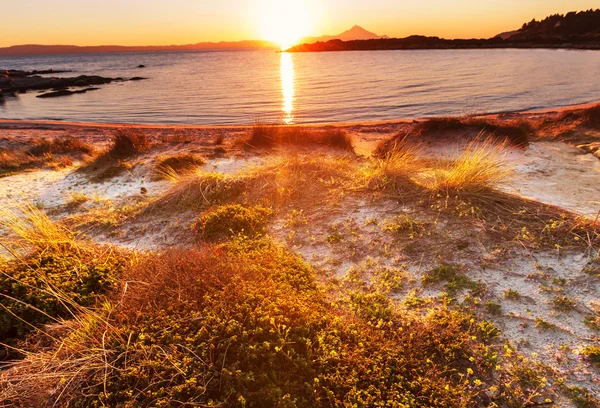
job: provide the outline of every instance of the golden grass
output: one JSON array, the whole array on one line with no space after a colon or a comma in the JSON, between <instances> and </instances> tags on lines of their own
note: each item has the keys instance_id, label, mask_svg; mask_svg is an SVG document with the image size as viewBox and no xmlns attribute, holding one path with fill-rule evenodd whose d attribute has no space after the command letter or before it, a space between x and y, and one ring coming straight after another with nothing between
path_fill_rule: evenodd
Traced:
<instances>
[{"instance_id":1,"label":"golden grass","mask_svg":"<svg viewBox=\"0 0 600 408\"><path fill-rule=\"evenodd\" d=\"M5 175L9 175L15 172L37 168L47 168L56 169L72 166L75 159L81 159L85 160L94 154L94 149L88 144L82 141L72 138L65 139L41 140L34 140L26 144L9 149L4 149L0 148L0 176Z\"/></svg>"},{"instance_id":2,"label":"golden grass","mask_svg":"<svg viewBox=\"0 0 600 408\"><path fill-rule=\"evenodd\" d=\"M5 248L17 252L32 247L41 252L51 249L56 250L66 247L75 247L75 235L67 229L49 219L44 210L30 204L18 205L13 209L0 208L0 227L8 230L11 234L0 241Z\"/></svg>"},{"instance_id":3,"label":"golden grass","mask_svg":"<svg viewBox=\"0 0 600 408\"><path fill-rule=\"evenodd\" d=\"M394 140L392 148L382 157L376 158L371 162L367 163L361 167L360 172L359 180L370 188L376 190L384 190L389 193L396 194L412 192L420 187L414 182L414 177L424 169L425 163L423 158L424 154L421 147L418 143L414 143L410 138L405 137L401 139Z\"/></svg>"},{"instance_id":4,"label":"golden grass","mask_svg":"<svg viewBox=\"0 0 600 408\"><path fill-rule=\"evenodd\" d=\"M183 174L192 172L207 162L203 159L195 155L187 153L180 154L159 158L155 168L154 178L158 179L171 180L175 176L179 174Z\"/></svg>"},{"instance_id":5,"label":"golden grass","mask_svg":"<svg viewBox=\"0 0 600 408\"><path fill-rule=\"evenodd\" d=\"M236 203L248 203L253 204L267 201L273 206L283 205L293 200L306 203L313 201L313 205L318 203L316 199L325 197L329 193L349 181L356 165L352 158L340 156L335 157L320 155L285 155L268 160L265 164L246 169L235 175L204 171L200 169L186 174L171 172L166 175L173 182L173 186L164 194L148 205L148 211L197 211L217 204Z\"/></svg>"},{"instance_id":6,"label":"golden grass","mask_svg":"<svg viewBox=\"0 0 600 408\"><path fill-rule=\"evenodd\" d=\"M435 194L451 195L480 194L496 187L510 176L511 172L505 163L505 147L488 139L471 141L457 159L448 166L441 162L428 174L422 179L425 186Z\"/></svg>"},{"instance_id":7,"label":"golden grass","mask_svg":"<svg viewBox=\"0 0 600 408\"><path fill-rule=\"evenodd\" d=\"M447 117L430 119L413 125L408 131L400 133L391 139L380 143L376 150L375 156L382 157L394 149L396 144L401 142L408 137L418 141L431 140L443 142L456 142L458 137L464 140L475 140L480 139L482 134L496 142L516 147L527 147L530 139L536 135L536 131L529 123L522 121L505 121L501 122L486 118L468 117L459 118Z\"/></svg>"}]
</instances>

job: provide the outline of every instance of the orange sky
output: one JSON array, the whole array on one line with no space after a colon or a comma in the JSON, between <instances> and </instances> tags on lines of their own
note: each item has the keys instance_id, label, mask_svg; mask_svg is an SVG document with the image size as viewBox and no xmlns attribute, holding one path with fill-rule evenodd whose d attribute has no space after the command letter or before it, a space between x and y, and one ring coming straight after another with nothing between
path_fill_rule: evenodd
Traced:
<instances>
[{"instance_id":1,"label":"orange sky","mask_svg":"<svg viewBox=\"0 0 600 408\"><path fill-rule=\"evenodd\" d=\"M68 0L21 0L2 5L3 25L0 46L32 43L51 44L98 45L105 44L144 45L183 44L207 41L231 41L247 39L263 39L267 36L265 26L272 24L264 18L268 13L269 0ZM448 38L467 37L490 37L500 32L519 28L523 22L553 14L599 7L598 0L372 0L368 1L348 0L299 0L291 2L279 0L279 4L285 4L297 10L303 9L309 17L309 26L302 29L304 35L337 34L357 24L377 33L398 37L414 34L435 35ZM291 24L285 22L276 26L271 31L280 26L284 29Z\"/></svg>"}]
</instances>

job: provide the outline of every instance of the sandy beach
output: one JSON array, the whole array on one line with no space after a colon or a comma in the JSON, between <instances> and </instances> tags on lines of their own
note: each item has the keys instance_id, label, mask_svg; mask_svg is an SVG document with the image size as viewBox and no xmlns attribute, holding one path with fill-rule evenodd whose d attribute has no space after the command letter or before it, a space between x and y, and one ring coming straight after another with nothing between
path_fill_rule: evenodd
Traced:
<instances>
[{"instance_id":1,"label":"sandy beach","mask_svg":"<svg viewBox=\"0 0 600 408\"><path fill-rule=\"evenodd\" d=\"M549 376L566 378L569 387L583 387L593 396L600 392L597 369L579 353L597 342L600 280L581 271L597 269L598 231L595 226L600 214L600 129L587 119L595 104L543 111L422 120L277 127L267 126L172 126L0 121L0 153L4 154L5 169L0 181L0 208L9 209L34 204L53 220L94 242L143 253L157 253L173 248L194 248L199 239L190 233L190 223L218 203L210 194L222 183L254 183L236 201L244 204L269 202L273 212L265 230L277 243L294 252L318 272L317 279L323 286L355 279L373 282L384 272L398 283L385 293L401 305L416 297L424 305L434 304L450 292L455 300L480 318L489 320L501 330L501 336L535 364L543 364ZM425 199L400 189L389 189L390 175L378 179L373 175L390 167L383 150L409 139L420 157L405 177L419 190L432 188L437 172L453 168L468 150L490 137L493 155L481 160L492 160L503 174L493 186L495 198L483 207L471 198L433 196ZM46 153L30 165L7 169L7 156L60 139L81 141L92 149L75 152ZM144 135L149 145L137 154L116 160L103 159L119 133ZM431 273L440 263L458 268L464 287L450 290L445 277L430 284ZM259 130L288 141L260 147L251 145ZM342 135L352 146L339 149L318 138ZM553 400L569 405L568 397L557 388L547 390ZM204 202L185 207L185 194L198 194ZM486 205L503 214L507 207L511 214L486 216ZM187 162L182 167L163 167L167 160ZM588 229L575 233L578 223L590 223ZM220 182L206 185L213 176ZM490 202L505 202L498 209ZM563 226L575 222L567 233Z\"/></svg>"}]
</instances>

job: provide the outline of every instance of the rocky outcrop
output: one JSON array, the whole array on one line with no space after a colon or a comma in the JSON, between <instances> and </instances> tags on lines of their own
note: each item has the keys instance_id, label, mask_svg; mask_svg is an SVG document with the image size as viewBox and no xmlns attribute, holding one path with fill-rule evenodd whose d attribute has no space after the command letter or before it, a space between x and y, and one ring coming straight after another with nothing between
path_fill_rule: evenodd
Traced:
<instances>
[{"instance_id":1,"label":"rocky outcrop","mask_svg":"<svg viewBox=\"0 0 600 408\"><path fill-rule=\"evenodd\" d=\"M90 86L102 85L114 82L135 81L146 79L141 77L136 77L129 79L104 77L95 75L82 75L74 77L66 77L40 76L45 75L66 72L68 71L56 71L52 70L34 71L4 70L0 69L0 90L6 94L17 93L24 93L30 90L54 90L52 92L38 96L41 97L54 97L70 95L74 93L83 93L91 90ZM78 91L72 91L67 88L87 88L89 89Z\"/></svg>"},{"instance_id":2,"label":"rocky outcrop","mask_svg":"<svg viewBox=\"0 0 600 408\"><path fill-rule=\"evenodd\" d=\"M67 96L75 94L80 94L85 93L89 91L99 90L101 88L94 87L90 87L92 88L81 89L83 90L77 90L73 91L65 89L51 92L45 93L38 95L37 94L37 98L52 98L64 96Z\"/></svg>"}]
</instances>

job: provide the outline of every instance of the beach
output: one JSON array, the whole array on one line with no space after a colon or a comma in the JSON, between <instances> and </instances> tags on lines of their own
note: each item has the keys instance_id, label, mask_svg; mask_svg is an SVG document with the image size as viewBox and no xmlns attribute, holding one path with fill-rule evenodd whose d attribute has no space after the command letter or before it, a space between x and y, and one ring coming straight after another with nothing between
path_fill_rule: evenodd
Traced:
<instances>
[{"instance_id":1,"label":"beach","mask_svg":"<svg viewBox=\"0 0 600 408\"><path fill-rule=\"evenodd\" d=\"M423 311L445 301L458 302L480 319L492 322L502 332L499 336L534 364L543 364L547 376L566 377L570 387L584 387L593 396L600 392L596 370L580 353L596 344L598 315L598 216L600 212L600 129L596 124L597 104L539 111L466 117L297 126L250 125L238 126L133 125L11 120L0 121L0 151L4 156L0 208L13 210L33 205L81 238L102 245L147 254L198 247L197 219L232 203L250 208L268 208L263 233L313 267L320 285L337 287L335 297L358 285L369 293L381 293L403 306ZM115 157L115 137L143 138L143 148ZM460 163L483 167L484 178L469 170L459 186L448 186ZM8 167L8 157L34 157L33 145L44 151L34 162ZM567 403L566 391L543 388L556 401ZM55 147L55 140L77 140L67 146Z\"/></svg>"}]
</instances>

